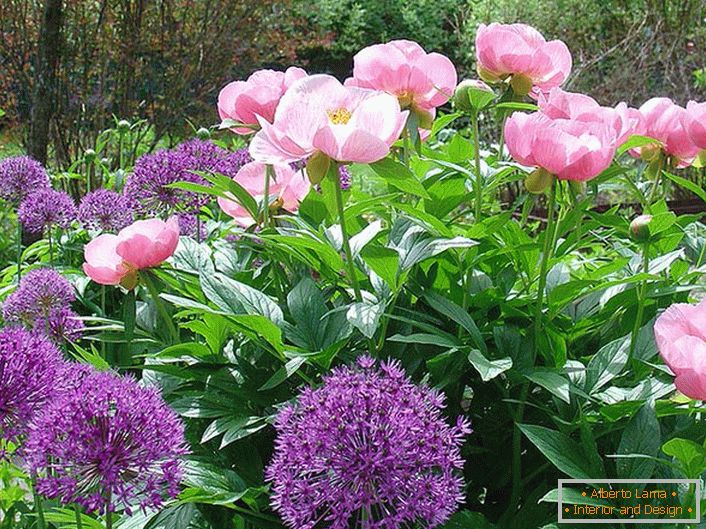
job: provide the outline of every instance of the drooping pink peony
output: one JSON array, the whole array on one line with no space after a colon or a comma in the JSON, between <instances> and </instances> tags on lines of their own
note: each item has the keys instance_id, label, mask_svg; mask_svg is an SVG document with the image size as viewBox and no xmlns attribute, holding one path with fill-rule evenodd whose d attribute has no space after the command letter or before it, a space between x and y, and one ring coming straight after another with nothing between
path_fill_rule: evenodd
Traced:
<instances>
[{"instance_id":1,"label":"drooping pink peony","mask_svg":"<svg viewBox=\"0 0 706 529\"><path fill-rule=\"evenodd\" d=\"M300 68L290 67L284 72L264 69L255 72L245 81L235 81L228 84L220 91L218 99L218 109L221 120L229 119L251 126L249 127L233 127L233 131L241 135L253 133L259 125L257 115L269 122L273 121L277 106L284 93L294 82L306 76L306 72Z\"/></svg>"},{"instance_id":2,"label":"drooping pink peony","mask_svg":"<svg viewBox=\"0 0 706 529\"><path fill-rule=\"evenodd\" d=\"M686 108L686 112L683 117L682 123L685 128L690 139L694 145L700 149L706 149L706 102L698 103L694 101L688 101Z\"/></svg>"},{"instance_id":3,"label":"drooping pink peony","mask_svg":"<svg viewBox=\"0 0 706 529\"><path fill-rule=\"evenodd\" d=\"M696 305L684 304L675 304L668 308L657 320L654 327L655 338L660 353L665 362L676 375L675 386L680 392L689 397L700 400L706 400L706 299Z\"/></svg>"},{"instance_id":4,"label":"drooping pink peony","mask_svg":"<svg viewBox=\"0 0 706 529\"><path fill-rule=\"evenodd\" d=\"M489 25L480 24L476 38L477 69L480 77L489 82L498 82L512 76L522 76L536 89L543 92L564 83L572 69L572 57L565 43L559 40L547 41L537 30L530 26L522 24L505 24L493 23Z\"/></svg>"},{"instance_id":5,"label":"drooping pink peony","mask_svg":"<svg viewBox=\"0 0 706 529\"><path fill-rule=\"evenodd\" d=\"M608 125L615 131L616 146L620 146L628 140L630 136L641 133L644 127L642 116L638 110L629 107L624 103L619 103L615 108L602 106L590 96L583 94L565 91L558 87L554 87L547 94L538 94L538 105L541 113L553 119L569 119L586 122L603 123Z\"/></svg>"},{"instance_id":6,"label":"drooping pink peony","mask_svg":"<svg viewBox=\"0 0 706 529\"><path fill-rule=\"evenodd\" d=\"M528 114L516 112L507 121L505 128L505 140L510 153L515 160L523 165L542 168L562 180L584 181L592 179L609 166L616 151L614 130L605 123L589 122L566 119L552 119L541 113Z\"/></svg>"},{"instance_id":7,"label":"drooping pink peony","mask_svg":"<svg viewBox=\"0 0 706 529\"><path fill-rule=\"evenodd\" d=\"M659 141L663 152L674 159L674 166L685 167L690 165L700 150L693 142L688 133L685 124L689 116L686 109L674 103L671 99L664 97L657 97L647 101L640 107L639 111L642 116L644 124L642 134ZM630 151L634 156L639 156L642 152L643 148L637 148Z\"/></svg>"},{"instance_id":8,"label":"drooping pink peony","mask_svg":"<svg viewBox=\"0 0 706 529\"><path fill-rule=\"evenodd\" d=\"M269 206L278 209L283 209L290 212L297 212L300 203L308 193L310 189L310 182L302 170L296 171L288 164L274 165L275 178L271 180L269 188L270 202ZM262 200L265 192L266 164L252 162L243 166L233 179L252 195L256 200ZM254 224L254 220L247 210L234 200L218 197L218 203L224 212L234 218L237 224L243 227L248 227Z\"/></svg>"},{"instance_id":9,"label":"drooping pink peony","mask_svg":"<svg viewBox=\"0 0 706 529\"><path fill-rule=\"evenodd\" d=\"M261 128L250 143L250 153L255 161L272 164L293 162L305 159L317 152L321 152L337 162L372 163L385 157L389 152L390 147L398 138L405 124L408 111L401 111L397 99L389 94L355 87L346 87L330 75L313 75L295 82L281 99L272 124L259 117Z\"/></svg>"},{"instance_id":10,"label":"drooping pink peony","mask_svg":"<svg viewBox=\"0 0 706 529\"><path fill-rule=\"evenodd\" d=\"M178 217L171 217L167 222L157 219L140 220L125 228L116 235L104 233L87 244L84 249L85 262L83 266L84 272L97 283L105 285L121 285L133 289L137 281L136 272L140 269L150 268L158 266L173 254L177 246L179 237Z\"/></svg>"},{"instance_id":11,"label":"drooping pink peony","mask_svg":"<svg viewBox=\"0 0 706 529\"><path fill-rule=\"evenodd\" d=\"M395 40L387 43L369 46L358 52L354 57L353 77L346 80L345 85L384 91L397 97L401 107L426 112L447 102L452 96L457 83L457 75L454 65L447 57L438 53L426 53L422 47L415 42L407 40Z\"/></svg>"}]
</instances>

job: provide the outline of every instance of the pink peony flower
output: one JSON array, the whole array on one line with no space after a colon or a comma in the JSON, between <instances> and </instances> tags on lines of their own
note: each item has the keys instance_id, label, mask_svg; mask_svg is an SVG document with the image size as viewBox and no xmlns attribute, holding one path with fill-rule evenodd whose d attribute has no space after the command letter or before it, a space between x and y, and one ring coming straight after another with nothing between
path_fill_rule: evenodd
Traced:
<instances>
[{"instance_id":1,"label":"pink peony flower","mask_svg":"<svg viewBox=\"0 0 706 529\"><path fill-rule=\"evenodd\" d=\"M558 87L554 87L546 94L538 94L538 104L541 113L553 119L568 119L585 122L604 123L615 131L616 146L623 145L633 134L640 134L643 128L643 119L638 109L630 108L624 103L619 103L615 108L602 106L590 96L583 94L564 91Z\"/></svg>"},{"instance_id":2,"label":"pink peony flower","mask_svg":"<svg viewBox=\"0 0 706 529\"><path fill-rule=\"evenodd\" d=\"M129 289L137 284L137 270L158 266L173 254L177 246L179 237L178 217L172 217L167 222L157 219L140 220L125 228L116 235L110 234L103 234L94 239L85 246L84 251L85 262L83 266L84 272L97 283L105 285L121 285Z\"/></svg>"},{"instance_id":3,"label":"pink peony flower","mask_svg":"<svg viewBox=\"0 0 706 529\"><path fill-rule=\"evenodd\" d=\"M675 304L668 308L657 320L654 327L655 339L661 355L665 362L676 375L675 386L680 392L689 397L700 400L706 400L706 299L696 305L682 304Z\"/></svg>"},{"instance_id":4,"label":"pink peony flower","mask_svg":"<svg viewBox=\"0 0 706 529\"><path fill-rule=\"evenodd\" d=\"M454 65L447 57L438 53L426 53L422 47L415 42L407 40L396 40L383 44L378 44L367 47L357 53L354 58L353 77L346 80L345 85L384 91L398 98L401 108L410 108L416 111L427 112L447 102L452 96L457 83L457 75Z\"/></svg>"},{"instance_id":5,"label":"pink peony flower","mask_svg":"<svg viewBox=\"0 0 706 529\"><path fill-rule=\"evenodd\" d=\"M616 150L614 132L609 125L602 122L589 122L567 119L552 119L541 113L528 114L516 112L507 121L505 128L505 140L512 157L521 164L544 169L562 180L585 181L593 178L609 167Z\"/></svg>"},{"instance_id":6,"label":"pink peony flower","mask_svg":"<svg viewBox=\"0 0 706 529\"><path fill-rule=\"evenodd\" d=\"M689 166L698 154L700 149L694 144L688 133L685 124L689 117L686 109L674 103L670 98L658 97L646 101L639 110L644 122L641 134L659 141L663 152L673 158L675 166L684 167ZM631 154L638 156L644 152L642 148L631 149Z\"/></svg>"},{"instance_id":7,"label":"pink peony flower","mask_svg":"<svg viewBox=\"0 0 706 529\"><path fill-rule=\"evenodd\" d=\"M686 112L683 116L682 120L682 124L686 130L689 137L693 144L700 149L706 149L706 102L698 103L694 101L688 101L686 108Z\"/></svg>"},{"instance_id":8,"label":"pink peony flower","mask_svg":"<svg viewBox=\"0 0 706 529\"><path fill-rule=\"evenodd\" d=\"M228 84L220 91L218 99L218 109L221 120L229 119L251 126L249 127L233 127L233 131L241 135L253 133L258 125L258 116L270 122L274 119L275 111L280 100L288 88L296 81L307 76L306 72L300 68L290 67L284 72L269 70L260 70L255 72L245 81L235 81Z\"/></svg>"},{"instance_id":9,"label":"pink peony flower","mask_svg":"<svg viewBox=\"0 0 706 529\"><path fill-rule=\"evenodd\" d=\"M330 75L313 75L297 81L284 95L276 111L272 125L263 118L258 118L262 128L255 136L250 145L250 153L255 161L271 164L299 161L319 152L338 162L372 163L383 158L389 153L390 147L398 138L405 124L408 112L402 112L396 98L388 94L355 87L346 87Z\"/></svg>"},{"instance_id":10,"label":"pink peony flower","mask_svg":"<svg viewBox=\"0 0 706 529\"><path fill-rule=\"evenodd\" d=\"M481 24L477 31L476 46L477 69L480 77L489 82L496 82L504 80L511 76L523 76L520 85L528 84L540 91L547 91L564 83L573 67L571 55L565 43L559 40L547 41L535 28L522 24L505 24L493 23L488 25Z\"/></svg>"},{"instance_id":11,"label":"pink peony flower","mask_svg":"<svg viewBox=\"0 0 706 529\"><path fill-rule=\"evenodd\" d=\"M275 206L276 209L283 209L292 213L297 211L300 203L306 196L310 189L310 183L303 171L296 171L288 164L274 165L275 177L270 183L269 191L270 197L270 207ZM266 164L252 162L243 166L233 179L259 201L264 197L266 172ZM237 224L243 227L249 227L256 222L244 207L233 200L219 197L217 202L224 212L234 218Z\"/></svg>"}]
</instances>

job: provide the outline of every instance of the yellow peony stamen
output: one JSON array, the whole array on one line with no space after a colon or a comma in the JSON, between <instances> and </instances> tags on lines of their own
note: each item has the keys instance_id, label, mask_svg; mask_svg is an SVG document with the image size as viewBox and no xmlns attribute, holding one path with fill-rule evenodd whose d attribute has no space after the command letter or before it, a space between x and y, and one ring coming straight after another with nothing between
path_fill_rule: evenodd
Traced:
<instances>
[{"instance_id":1,"label":"yellow peony stamen","mask_svg":"<svg viewBox=\"0 0 706 529\"><path fill-rule=\"evenodd\" d=\"M339 108L332 110L327 110L328 117L332 124L337 124L335 125L343 124L347 124L353 114L348 110L344 108Z\"/></svg>"}]
</instances>

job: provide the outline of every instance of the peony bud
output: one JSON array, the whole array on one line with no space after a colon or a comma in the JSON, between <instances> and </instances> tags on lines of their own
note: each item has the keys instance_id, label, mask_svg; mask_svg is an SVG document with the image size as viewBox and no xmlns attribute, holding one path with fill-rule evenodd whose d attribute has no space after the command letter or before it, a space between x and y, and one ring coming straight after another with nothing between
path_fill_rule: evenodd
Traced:
<instances>
[{"instance_id":1,"label":"peony bud","mask_svg":"<svg viewBox=\"0 0 706 529\"><path fill-rule=\"evenodd\" d=\"M650 215L640 215L633 220L630 225L630 232L633 239L638 242L647 242L650 238L650 234L649 225L653 217Z\"/></svg>"},{"instance_id":2,"label":"peony bud","mask_svg":"<svg viewBox=\"0 0 706 529\"><path fill-rule=\"evenodd\" d=\"M531 193L536 194L540 194L550 187L555 176L543 168L538 168L527 176L524 182L527 190Z\"/></svg>"},{"instance_id":3,"label":"peony bud","mask_svg":"<svg viewBox=\"0 0 706 529\"><path fill-rule=\"evenodd\" d=\"M510 84L512 88L515 95L522 97L526 96L531 90L533 86L532 80L528 77L524 75L520 74L514 74L511 79Z\"/></svg>"},{"instance_id":4,"label":"peony bud","mask_svg":"<svg viewBox=\"0 0 706 529\"><path fill-rule=\"evenodd\" d=\"M84 159L86 163L93 163L96 159L96 152L92 149L87 149L84 153Z\"/></svg>"},{"instance_id":5,"label":"peony bud","mask_svg":"<svg viewBox=\"0 0 706 529\"><path fill-rule=\"evenodd\" d=\"M211 135L209 129L202 127L196 131L196 137L202 140L206 140L210 139Z\"/></svg>"},{"instance_id":6,"label":"peony bud","mask_svg":"<svg viewBox=\"0 0 706 529\"><path fill-rule=\"evenodd\" d=\"M484 108L494 100L495 94L491 88L483 81L471 79L467 79L460 82L455 91L453 100L455 107L463 111L468 112L480 110Z\"/></svg>"},{"instance_id":7,"label":"peony bud","mask_svg":"<svg viewBox=\"0 0 706 529\"><path fill-rule=\"evenodd\" d=\"M131 126L129 121L125 120L120 120L117 125L117 127L118 131L122 134L128 132Z\"/></svg>"},{"instance_id":8,"label":"peony bud","mask_svg":"<svg viewBox=\"0 0 706 529\"><path fill-rule=\"evenodd\" d=\"M306 173L312 185L319 184L325 177L329 170L331 160L327 155L320 151L318 151L308 159L306 166Z\"/></svg>"}]
</instances>

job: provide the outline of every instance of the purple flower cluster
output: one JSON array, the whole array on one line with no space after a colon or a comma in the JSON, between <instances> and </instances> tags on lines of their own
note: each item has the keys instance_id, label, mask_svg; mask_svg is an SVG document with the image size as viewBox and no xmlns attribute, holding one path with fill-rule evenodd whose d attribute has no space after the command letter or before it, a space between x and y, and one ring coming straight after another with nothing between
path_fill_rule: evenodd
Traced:
<instances>
[{"instance_id":1,"label":"purple flower cluster","mask_svg":"<svg viewBox=\"0 0 706 529\"><path fill-rule=\"evenodd\" d=\"M0 439L16 441L25 434L35 413L53 397L55 389L62 375L64 362L58 349L45 336L20 328L5 328L0 331Z\"/></svg>"},{"instance_id":2,"label":"purple flower cluster","mask_svg":"<svg viewBox=\"0 0 706 529\"><path fill-rule=\"evenodd\" d=\"M126 196L107 189L98 189L84 196L80 203L78 210L78 217L84 228L97 231L116 232L132 223L134 215L130 201Z\"/></svg>"},{"instance_id":3,"label":"purple flower cluster","mask_svg":"<svg viewBox=\"0 0 706 529\"><path fill-rule=\"evenodd\" d=\"M46 230L55 227L68 228L78 215L77 209L72 199L67 193L47 188L35 192L26 196L21 203L18 212L19 219L25 229L32 233L42 233Z\"/></svg>"},{"instance_id":4,"label":"purple flower cluster","mask_svg":"<svg viewBox=\"0 0 706 529\"><path fill-rule=\"evenodd\" d=\"M67 386L60 397L47 404L37 415L23 450L30 473L37 476L36 488L39 493L66 504L77 503L92 512L108 513L123 508L130 515L131 507L137 504L144 509L161 507L166 496L173 497L177 495L182 473L180 458L188 452L184 437L183 425L177 416L165 403L156 389L143 387L133 378L108 372L93 372Z\"/></svg>"},{"instance_id":5,"label":"purple flower cluster","mask_svg":"<svg viewBox=\"0 0 706 529\"><path fill-rule=\"evenodd\" d=\"M193 214L183 214L178 214L178 218L180 233L181 235L204 241L208 236L208 231L206 227L203 223L199 223L198 220L197 215ZM198 237L197 234L197 229L198 231Z\"/></svg>"},{"instance_id":6,"label":"purple flower cluster","mask_svg":"<svg viewBox=\"0 0 706 529\"><path fill-rule=\"evenodd\" d=\"M135 164L134 171L126 183L125 192L134 206L140 213L153 215L170 214L177 212L195 213L211 200L208 195L166 187L171 184L184 181L204 185L208 183L195 172L217 172L233 176L246 161L247 151L237 151L233 153L221 148L209 141L194 139L186 142L171 150L163 150L140 157Z\"/></svg>"},{"instance_id":7,"label":"purple flower cluster","mask_svg":"<svg viewBox=\"0 0 706 529\"><path fill-rule=\"evenodd\" d=\"M27 156L18 156L0 160L0 197L11 202L18 203L28 195L39 190L49 188L49 177L43 166L37 161Z\"/></svg>"},{"instance_id":8,"label":"purple flower cluster","mask_svg":"<svg viewBox=\"0 0 706 529\"><path fill-rule=\"evenodd\" d=\"M458 474L464 463L459 451L464 439L471 430L467 422L460 417L455 426L449 426L443 418L444 397L435 390L414 384L397 362L382 363L378 369L370 357L362 357L357 366L334 369L319 389L305 389L296 403L285 408L279 413L276 423L277 435L274 458L267 470L267 479L272 482L272 504L291 528L312 529L324 522L331 529L395 529L414 526L432 528L446 521L463 499L462 480Z\"/></svg>"},{"instance_id":9,"label":"purple flower cluster","mask_svg":"<svg viewBox=\"0 0 706 529\"><path fill-rule=\"evenodd\" d=\"M50 268L40 268L28 272L22 279L17 289L7 298L2 307L3 317L8 325L20 325L47 335L56 341L67 340L74 341L81 337L82 322L70 306L75 299L73 287L59 272Z\"/></svg>"}]
</instances>

